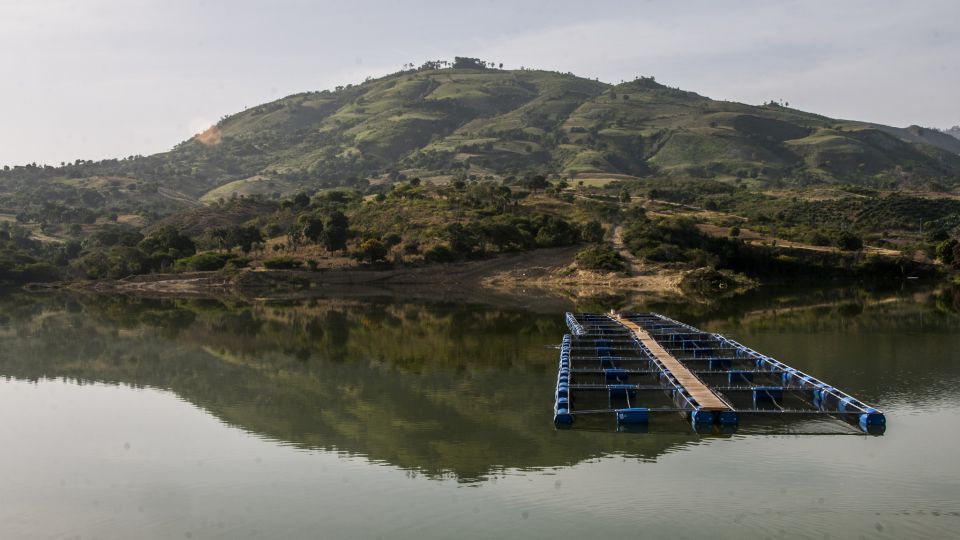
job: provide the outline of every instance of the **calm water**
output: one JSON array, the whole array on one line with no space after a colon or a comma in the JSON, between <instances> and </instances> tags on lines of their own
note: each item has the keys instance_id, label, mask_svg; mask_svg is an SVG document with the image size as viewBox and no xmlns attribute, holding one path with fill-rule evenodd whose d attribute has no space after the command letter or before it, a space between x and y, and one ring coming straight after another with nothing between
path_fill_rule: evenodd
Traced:
<instances>
[{"instance_id":1,"label":"calm water","mask_svg":"<svg viewBox=\"0 0 960 540\"><path fill-rule=\"evenodd\" d=\"M0 303L0 538L705 538L960 538L960 295L951 291L876 293L848 291L780 296L769 293L715 306L642 306L733 337L885 409L889 425L884 437L863 436L840 425L744 426L734 435L696 435L681 420L645 434L553 429L550 411L558 342L564 332L562 307L536 310L482 303L409 301L396 298L328 298L282 303L255 303L6 294ZM621 300L609 299L575 306L580 309L610 308Z\"/></svg>"}]
</instances>

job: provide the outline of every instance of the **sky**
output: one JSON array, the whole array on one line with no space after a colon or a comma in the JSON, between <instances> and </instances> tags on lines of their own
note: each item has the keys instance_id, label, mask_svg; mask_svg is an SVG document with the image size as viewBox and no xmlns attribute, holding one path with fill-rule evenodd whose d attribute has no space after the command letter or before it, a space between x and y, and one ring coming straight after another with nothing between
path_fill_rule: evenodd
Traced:
<instances>
[{"instance_id":1,"label":"sky","mask_svg":"<svg viewBox=\"0 0 960 540\"><path fill-rule=\"evenodd\" d=\"M960 3L955 0L896 2L882 0L724 1L474 0L467 3L453 1L153 0L0 0L0 165L100 159L166 151L225 116L293 93L326 89L397 71L406 63L468 55L503 63L505 68L532 67L566 72L614 83L641 75L713 98L757 104L774 99L789 102L791 107L835 117L903 126L914 124L944 129L960 123Z\"/></svg>"}]
</instances>

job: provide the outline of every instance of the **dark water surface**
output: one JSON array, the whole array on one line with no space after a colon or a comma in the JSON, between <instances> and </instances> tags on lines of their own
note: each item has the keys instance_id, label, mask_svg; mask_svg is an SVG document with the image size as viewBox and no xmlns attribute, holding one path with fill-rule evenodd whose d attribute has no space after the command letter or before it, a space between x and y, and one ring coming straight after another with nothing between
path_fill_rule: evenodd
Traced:
<instances>
[{"instance_id":1,"label":"dark water surface","mask_svg":"<svg viewBox=\"0 0 960 540\"><path fill-rule=\"evenodd\" d=\"M648 308L733 338L822 379L886 411L889 427L883 437L864 436L841 425L743 426L733 435L697 435L680 420L645 434L553 429L551 407L558 343L565 330L562 309L512 307L480 302L413 301L396 297L316 299L281 303L6 294L0 307L0 538L946 538L960 535L960 296L949 290L876 293L845 291L759 295L716 305L655 305ZM614 298L577 309L616 307Z\"/></svg>"}]
</instances>

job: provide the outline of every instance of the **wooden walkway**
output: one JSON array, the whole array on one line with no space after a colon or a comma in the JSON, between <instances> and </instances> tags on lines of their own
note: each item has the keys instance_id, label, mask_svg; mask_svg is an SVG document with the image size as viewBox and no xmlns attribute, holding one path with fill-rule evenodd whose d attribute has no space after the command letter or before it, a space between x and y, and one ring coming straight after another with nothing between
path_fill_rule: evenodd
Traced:
<instances>
[{"instance_id":1,"label":"wooden walkway","mask_svg":"<svg viewBox=\"0 0 960 540\"><path fill-rule=\"evenodd\" d=\"M727 411L733 409L711 390L693 373L677 359L661 346L651 335L638 325L616 314L609 317L613 320L627 328L632 332L642 344L646 346L649 350L688 392L693 399L703 410L712 411Z\"/></svg>"}]
</instances>

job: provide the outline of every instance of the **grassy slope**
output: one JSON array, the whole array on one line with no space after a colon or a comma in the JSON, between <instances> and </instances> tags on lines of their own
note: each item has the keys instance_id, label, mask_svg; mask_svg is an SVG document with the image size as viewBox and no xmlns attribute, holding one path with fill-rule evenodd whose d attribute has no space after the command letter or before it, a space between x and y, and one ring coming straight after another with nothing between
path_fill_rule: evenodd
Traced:
<instances>
[{"instance_id":1,"label":"grassy slope","mask_svg":"<svg viewBox=\"0 0 960 540\"><path fill-rule=\"evenodd\" d=\"M225 118L208 135L183 142L169 152L141 158L39 170L0 172L0 209L11 211L52 198L76 205L135 208L138 203L162 214L195 201L208 202L237 193L273 196L385 178L389 172L440 178L467 173L482 176L510 176L534 171L570 175L621 174L633 176L669 176L725 179L755 178L757 183L784 182L799 185L838 181L880 186L921 186L933 180L951 189L960 175L960 145L946 134L912 127L904 129L832 119L775 105L753 106L715 100L641 79L615 86L556 72L448 69L401 72L337 90L293 95ZM101 181L105 176L124 179L119 189Z\"/></svg>"},{"instance_id":2,"label":"grassy slope","mask_svg":"<svg viewBox=\"0 0 960 540\"><path fill-rule=\"evenodd\" d=\"M507 175L537 169L562 173L615 173L639 176L663 174L732 178L740 175L805 182L841 180L876 184L950 178L960 172L960 160L953 140L930 132L835 120L778 106L754 106L717 101L642 79L615 86L561 74L539 71L445 70L398 74L334 92L293 96L227 118L219 126L224 139L220 146L206 151L234 154L238 147L260 148L270 159L239 182L213 192L217 197L235 191L242 193L286 193L347 174L363 177L394 169L429 176L461 168L473 173ZM268 152L270 141L299 134L300 140ZM306 177L283 181L282 174L300 173ZM196 142L187 142L181 151L195 151Z\"/></svg>"}]
</instances>

